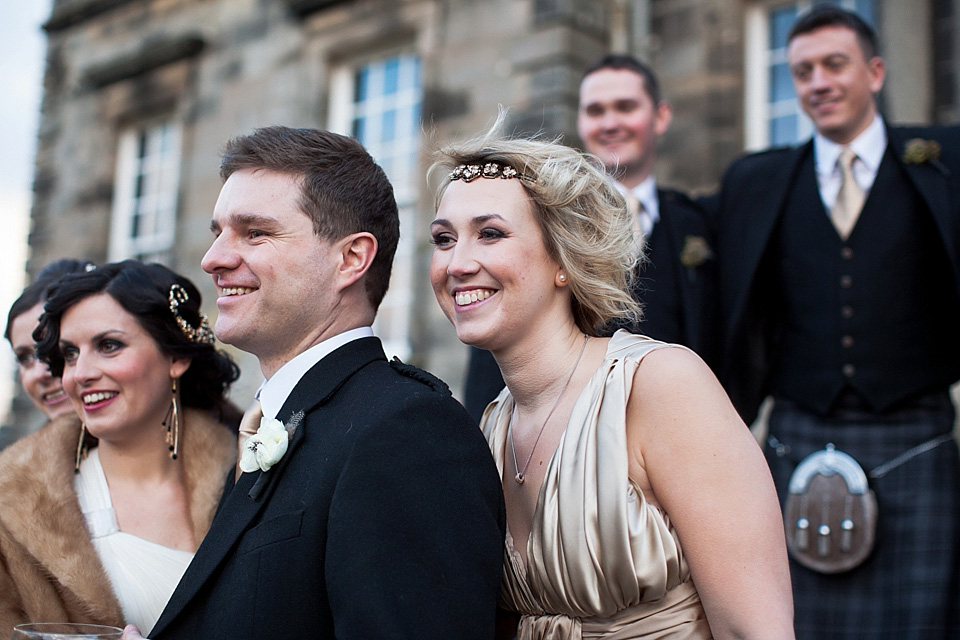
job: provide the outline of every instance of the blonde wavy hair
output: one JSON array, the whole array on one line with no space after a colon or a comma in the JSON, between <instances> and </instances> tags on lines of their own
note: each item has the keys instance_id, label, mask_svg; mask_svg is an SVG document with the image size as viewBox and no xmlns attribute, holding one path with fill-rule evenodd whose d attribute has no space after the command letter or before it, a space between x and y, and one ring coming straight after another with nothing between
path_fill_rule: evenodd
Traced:
<instances>
[{"instance_id":1,"label":"blonde wavy hair","mask_svg":"<svg viewBox=\"0 0 960 640\"><path fill-rule=\"evenodd\" d=\"M564 269L571 292L573 316L578 327L588 335L598 336L615 320L635 325L641 318L641 308L631 294L638 263L644 259L634 238L634 227L624 199L607 176L600 160L554 141L523 138L510 138L499 135L505 117L502 113L493 128L485 135L465 142L449 145L437 152L437 158L430 169L430 176L441 170L451 171L459 165L481 165L494 161L512 167L525 176L519 179L534 204L535 215L548 254ZM446 175L437 190L435 205L436 210L451 180Z\"/></svg>"}]
</instances>

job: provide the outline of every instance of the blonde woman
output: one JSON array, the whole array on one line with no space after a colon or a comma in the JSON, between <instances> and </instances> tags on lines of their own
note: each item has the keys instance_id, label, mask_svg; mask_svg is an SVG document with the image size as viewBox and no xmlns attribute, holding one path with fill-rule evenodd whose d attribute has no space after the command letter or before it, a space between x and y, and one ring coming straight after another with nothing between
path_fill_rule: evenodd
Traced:
<instances>
[{"instance_id":1,"label":"blonde woman","mask_svg":"<svg viewBox=\"0 0 960 640\"><path fill-rule=\"evenodd\" d=\"M638 255L624 201L593 160L556 143L489 138L444 150L441 165L448 174L439 190L437 214L431 228L434 251L430 275L438 302L464 343L493 351L507 387L483 414L482 428L502 475L508 526L501 600L505 607L521 613L518 640L584 638L792 638L792 602L781 519L773 483L760 450L708 367L690 350L620 331L611 338L597 337L610 320L638 314L628 280Z\"/></svg>"}]
</instances>

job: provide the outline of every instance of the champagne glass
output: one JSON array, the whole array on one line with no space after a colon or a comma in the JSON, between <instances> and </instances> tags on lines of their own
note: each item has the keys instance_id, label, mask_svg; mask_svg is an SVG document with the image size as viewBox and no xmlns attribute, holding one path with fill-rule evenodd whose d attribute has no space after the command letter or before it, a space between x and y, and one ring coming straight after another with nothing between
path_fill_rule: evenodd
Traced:
<instances>
[{"instance_id":1,"label":"champagne glass","mask_svg":"<svg viewBox=\"0 0 960 640\"><path fill-rule=\"evenodd\" d=\"M12 635L12 640L120 640L122 633L122 629L116 627L91 624L59 623L28 623L15 626Z\"/></svg>"}]
</instances>

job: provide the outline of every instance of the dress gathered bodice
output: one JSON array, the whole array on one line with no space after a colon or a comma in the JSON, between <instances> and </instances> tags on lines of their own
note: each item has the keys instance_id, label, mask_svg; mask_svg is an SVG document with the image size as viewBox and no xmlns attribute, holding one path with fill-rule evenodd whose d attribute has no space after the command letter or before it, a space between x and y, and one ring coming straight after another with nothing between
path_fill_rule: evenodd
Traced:
<instances>
[{"instance_id":1,"label":"dress gathered bodice","mask_svg":"<svg viewBox=\"0 0 960 640\"><path fill-rule=\"evenodd\" d=\"M75 483L78 499L95 548L122 608L126 621L137 625L144 634L149 634L193 557L193 552L172 549L128 533L122 532L119 528L107 481L99 459L99 449L93 448L82 462Z\"/></svg>"},{"instance_id":2,"label":"dress gathered bodice","mask_svg":"<svg viewBox=\"0 0 960 640\"><path fill-rule=\"evenodd\" d=\"M641 490L629 479L625 421L634 375L646 353L670 345L620 330L609 341L604 361L579 395L541 486L526 548L527 564L516 548L508 527L501 597L506 608L522 613L517 640L556 640L596 638L623 640L631 638L710 639L710 631L679 540L667 514L646 500ZM502 476L514 399L506 388L488 407L480 424Z\"/></svg>"}]
</instances>

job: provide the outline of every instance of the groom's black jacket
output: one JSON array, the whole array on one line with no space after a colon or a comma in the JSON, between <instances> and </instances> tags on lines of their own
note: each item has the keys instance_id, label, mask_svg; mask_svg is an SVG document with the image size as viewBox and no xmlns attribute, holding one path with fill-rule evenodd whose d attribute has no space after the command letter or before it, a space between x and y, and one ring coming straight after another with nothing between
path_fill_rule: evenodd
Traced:
<instances>
[{"instance_id":1,"label":"groom's black jacket","mask_svg":"<svg viewBox=\"0 0 960 640\"><path fill-rule=\"evenodd\" d=\"M235 486L229 486L213 525L150 636L155 640L178 638L185 640L299 638L371 640L377 638L491 639L501 572L505 520L500 480L488 449L475 424L439 381L412 367L387 362L377 338L363 338L346 344L322 359L300 380L277 417L287 423L297 411L305 414L280 462L268 471L243 474Z\"/></svg>"}]
</instances>

